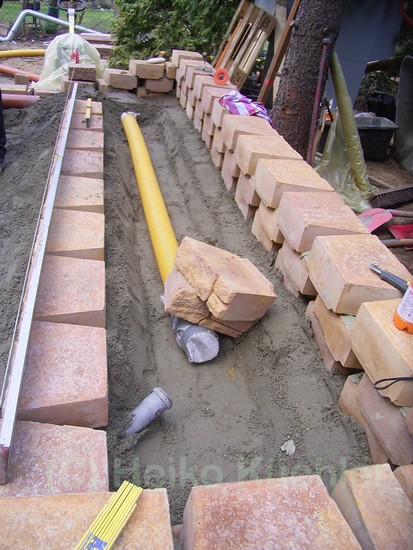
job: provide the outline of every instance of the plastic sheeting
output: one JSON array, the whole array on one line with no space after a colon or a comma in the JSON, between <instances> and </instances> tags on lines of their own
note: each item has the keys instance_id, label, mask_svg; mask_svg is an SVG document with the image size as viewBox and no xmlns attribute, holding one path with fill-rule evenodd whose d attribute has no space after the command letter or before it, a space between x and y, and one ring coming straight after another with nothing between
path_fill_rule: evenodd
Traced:
<instances>
[{"instance_id":1,"label":"plastic sheeting","mask_svg":"<svg viewBox=\"0 0 413 550\"><path fill-rule=\"evenodd\" d=\"M33 85L34 89L41 88L61 90L61 78L64 76L70 76L69 70L71 66L76 64L75 52L78 51L78 60L80 64L94 64L96 68L97 79L101 77L104 67L104 63L100 60L100 55L96 48L81 36L73 33L70 33L56 36L46 50L44 66L41 72L39 82Z\"/></svg>"}]
</instances>

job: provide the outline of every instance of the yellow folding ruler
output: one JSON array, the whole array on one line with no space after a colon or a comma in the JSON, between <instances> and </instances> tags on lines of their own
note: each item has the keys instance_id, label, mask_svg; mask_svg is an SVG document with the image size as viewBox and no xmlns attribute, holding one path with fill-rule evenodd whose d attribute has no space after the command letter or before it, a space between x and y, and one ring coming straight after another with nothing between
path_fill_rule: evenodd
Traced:
<instances>
[{"instance_id":1,"label":"yellow folding ruler","mask_svg":"<svg viewBox=\"0 0 413 550\"><path fill-rule=\"evenodd\" d=\"M107 503L103 508L91 525L75 549L76 550L108 550L112 548L121 532L128 522L137 505L137 502L143 491L143 489L125 480L116 493L112 495Z\"/></svg>"}]
</instances>

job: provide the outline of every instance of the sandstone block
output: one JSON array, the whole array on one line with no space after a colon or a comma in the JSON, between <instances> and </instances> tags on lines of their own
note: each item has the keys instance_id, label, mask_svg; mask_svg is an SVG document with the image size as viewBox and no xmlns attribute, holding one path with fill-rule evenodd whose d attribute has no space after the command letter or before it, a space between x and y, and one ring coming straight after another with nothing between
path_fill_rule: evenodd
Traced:
<instances>
[{"instance_id":1,"label":"sandstone block","mask_svg":"<svg viewBox=\"0 0 413 550\"><path fill-rule=\"evenodd\" d=\"M310 296L316 296L317 293L309 277L307 262L305 258L290 247L287 241L285 241L277 254L276 265L290 282L293 283L298 293ZM326 337L324 333L327 346L329 347L331 352L332 352ZM339 359L332 353L335 360ZM314 306L314 312L318 318L317 314Z\"/></svg>"},{"instance_id":2,"label":"sandstone block","mask_svg":"<svg viewBox=\"0 0 413 550\"><path fill-rule=\"evenodd\" d=\"M103 179L104 165L104 156L103 151L95 151L72 149L67 149L64 154L61 171L62 175L76 176Z\"/></svg>"},{"instance_id":3,"label":"sandstone block","mask_svg":"<svg viewBox=\"0 0 413 550\"><path fill-rule=\"evenodd\" d=\"M27 92L27 85L23 84L10 84L6 83L8 84L2 84L1 90L2 89L2 94L12 94L25 95Z\"/></svg>"},{"instance_id":4,"label":"sandstone block","mask_svg":"<svg viewBox=\"0 0 413 550\"><path fill-rule=\"evenodd\" d=\"M194 108L191 104L191 102L189 97L188 95L185 111L187 116L189 120L193 120L194 116Z\"/></svg>"},{"instance_id":5,"label":"sandstone block","mask_svg":"<svg viewBox=\"0 0 413 550\"><path fill-rule=\"evenodd\" d=\"M187 50L183 50L176 49L172 50L171 62L175 65L179 67L181 59L186 59L203 60L203 58L201 54L197 52Z\"/></svg>"},{"instance_id":6,"label":"sandstone block","mask_svg":"<svg viewBox=\"0 0 413 550\"><path fill-rule=\"evenodd\" d=\"M222 169L224 154L220 153L214 146L214 141L213 139L210 153L211 151L211 158L214 164L218 169Z\"/></svg>"},{"instance_id":7,"label":"sandstone block","mask_svg":"<svg viewBox=\"0 0 413 550\"><path fill-rule=\"evenodd\" d=\"M46 254L96 260L104 260L104 248L105 216L99 213L85 212L71 210L55 209L53 213L46 245Z\"/></svg>"},{"instance_id":8,"label":"sandstone block","mask_svg":"<svg viewBox=\"0 0 413 550\"><path fill-rule=\"evenodd\" d=\"M173 80L177 79L176 78L177 66L171 62L170 63L169 61L165 63L165 74L166 78Z\"/></svg>"},{"instance_id":9,"label":"sandstone block","mask_svg":"<svg viewBox=\"0 0 413 550\"><path fill-rule=\"evenodd\" d=\"M204 87L209 86L214 86L213 74L209 73L205 73L203 74L196 74L194 78L194 83L193 87L195 96L197 100L201 100L203 92Z\"/></svg>"},{"instance_id":10,"label":"sandstone block","mask_svg":"<svg viewBox=\"0 0 413 550\"><path fill-rule=\"evenodd\" d=\"M79 113L84 115L86 114L87 100L83 100L77 99L74 104L74 108L73 112L75 113ZM91 111L92 115L98 115L102 116L103 115L103 111L102 102L95 101L91 101Z\"/></svg>"},{"instance_id":11,"label":"sandstone block","mask_svg":"<svg viewBox=\"0 0 413 550\"><path fill-rule=\"evenodd\" d=\"M33 496L14 499L1 499L0 528L2 532L3 540L7 540L11 547L38 548L54 548L58 539L68 548L74 548L113 494L105 492L99 493L94 492L86 494L67 494L48 496ZM167 494L165 489L144 489L130 520L122 531L116 542L116 549L129 550L136 547L138 540L140 549L151 550L158 549L173 550L172 538Z\"/></svg>"},{"instance_id":12,"label":"sandstone block","mask_svg":"<svg viewBox=\"0 0 413 550\"><path fill-rule=\"evenodd\" d=\"M334 358L342 364L346 368L362 369L362 367L359 362L352 349L351 329L355 321L355 317L351 315L341 315L334 312L326 307L320 296L317 296L314 305L314 312L320 322L326 342Z\"/></svg>"},{"instance_id":13,"label":"sandstone block","mask_svg":"<svg viewBox=\"0 0 413 550\"><path fill-rule=\"evenodd\" d=\"M199 76L203 77L207 75L208 76L202 69L204 65L200 64L202 65L194 66L188 66L185 73L185 78L184 82L188 89L188 94L190 90L194 91L195 81L196 77Z\"/></svg>"},{"instance_id":14,"label":"sandstone block","mask_svg":"<svg viewBox=\"0 0 413 550\"><path fill-rule=\"evenodd\" d=\"M410 408L406 414L404 418L405 418L405 423L408 430L411 435L413 436L413 408Z\"/></svg>"},{"instance_id":15,"label":"sandstone block","mask_svg":"<svg viewBox=\"0 0 413 550\"><path fill-rule=\"evenodd\" d=\"M277 159L260 159L257 164L256 177L257 183L256 185L257 191L265 205L274 208L278 208L283 192L289 192L318 191L333 191L333 188L312 168L304 161L297 162L289 160Z\"/></svg>"},{"instance_id":16,"label":"sandstone block","mask_svg":"<svg viewBox=\"0 0 413 550\"><path fill-rule=\"evenodd\" d=\"M53 495L65 493L76 493L107 492L109 483L106 441L106 432L88 428L71 426L59 426L35 422L17 421L15 431L9 472L9 482L5 485L0 485L0 497L19 497L33 495Z\"/></svg>"},{"instance_id":17,"label":"sandstone block","mask_svg":"<svg viewBox=\"0 0 413 550\"><path fill-rule=\"evenodd\" d=\"M213 140L213 136L209 133L210 131L205 123L205 121L209 118L205 116L202 127L201 136L202 141L207 145L208 150L211 150Z\"/></svg>"},{"instance_id":18,"label":"sandstone block","mask_svg":"<svg viewBox=\"0 0 413 550\"><path fill-rule=\"evenodd\" d=\"M150 79L155 80L164 78L165 64L163 63L150 63L145 60L141 60L131 59L128 66L129 71L132 75L136 76L140 79ZM137 86L135 84L132 88Z\"/></svg>"},{"instance_id":19,"label":"sandstone block","mask_svg":"<svg viewBox=\"0 0 413 550\"><path fill-rule=\"evenodd\" d=\"M36 321L32 325L30 341L24 374L18 413L18 419L52 424L81 426L93 428L106 426L108 422L108 400L106 342L106 332L103 328L88 327L56 323L48 323Z\"/></svg>"},{"instance_id":20,"label":"sandstone block","mask_svg":"<svg viewBox=\"0 0 413 550\"><path fill-rule=\"evenodd\" d=\"M224 180L229 182L233 179L237 180L240 175L240 170L235 158L235 154L227 149L224 154L224 158L222 168L222 176ZM235 185L229 185L231 186L226 185L228 189L235 188L236 183L235 181Z\"/></svg>"},{"instance_id":21,"label":"sandstone block","mask_svg":"<svg viewBox=\"0 0 413 550\"><path fill-rule=\"evenodd\" d=\"M314 475L287 478L259 480L193 487L184 510L183 533L183 548L193 549L222 548L285 548L290 547L336 549L360 548L358 542L333 501L329 495L320 477Z\"/></svg>"},{"instance_id":22,"label":"sandstone block","mask_svg":"<svg viewBox=\"0 0 413 550\"><path fill-rule=\"evenodd\" d=\"M147 79L145 83L145 87L148 91L152 92L161 93L169 93L173 90L174 80L165 77L160 79L154 80L156 79Z\"/></svg>"},{"instance_id":23,"label":"sandstone block","mask_svg":"<svg viewBox=\"0 0 413 550\"><path fill-rule=\"evenodd\" d=\"M90 43L94 44L98 44L103 43L111 44L113 43L113 39L111 35L112 34L102 33L90 33L84 32L86 33L81 33L81 36Z\"/></svg>"},{"instance_id":24,"label":"sandstone block","mask_svg":"<svg viewBox=\"0 0 413 550\"><path fill-rule=\"evenodd\" d=\"M165 311L187 320L193 323L197 324L202 320L209 317L210 313L205 303L197 294L181 273L174 266L165 282L164 293L164 303Z\"/></svg>"},{"instance_id":25,"label":"sandstone block","mask_svg":"<svg viewBox=\"0 0 413 550\"><path fill-rule=\"evenodd\" d=\"M246 176L241 173L238 179L237 186L239 187L239 191L247 203L248 204L254 207L258 207L260 203L260 199L255 189L255 182L253 177Z\"/></svg>"},{"instance_id":26,"label":"sandstone block","mask_svg":"<svg viewBox=\"0 0 413 550\"><path fill-rule=\"evenodd\" d=\"M73 130L84 130L88 132L94 132L99 131L103 132L103 116L101 115L92 113L90 120L90 126L86 128L85 112L74 112L71 119L70 128L70 132Z\"/></svg>"},{"instance_id":27,"label":"sandstone block","mask_svg":"<svg viewBox=\"0 0 413 550\"><path fill-rule=\"evenodd\" d=\"M93 151L98 150L103 150L104 144L104 136L103 132L99 131L95 131L71 129L68 135L66 147L68 149L89 150Z\"/></svg>"},{"instance_id":28,"label":"sandstone block","mask_svg":"<svg viewBox=\"0 0 413 550\"><path fill-rule=\"evenodd\" d=\"M214 134L213 147L220 153L225 154L226 150L226 148L222 138L222 130L221 130L217 127Z\"/></svg>"},{"instance_id":29,"label":"sandstone block","mask_svg":"<svg viewBox=\"0 0 413 550\"><path fill-rule=\"evenodd\" d=\"M260 218L260 222L262 227L269 238L277 244L282 245L284 241L284 237L282 233L279 228L278 221L278 214L277 209L267 208L263 202L261 201L259 205L258 210L256 214ZM256 186L256 180L254 175L254 183Z\"/></svg>"},{"instance_id":30,"label":"sandstone block","mask_svg":"<svg viewBox=\"0 0 413 550\"><path fill-rule=\"evenodd\" d=\"M317 318L314 313L313 308L313 302L309 302L306 312L306 317L310 320L311 326L313 332L314 340L318 347L324 364L327 371L331 374L344 374L345 370L339 362L335 360L330 351L325 341L321 326Z\"/></svg>"},{"instance_id":31,"label":"sandstone block","mask_svg":"<svg viewBox=\"0 0 413 550\"><path fill-rule=\"evenodd\" d=\"M413 465L404 465L406 466L401 466L397 468L394 472L395 477L396 477L408 498L413 504Z\"/></svg>"},{"instance_id":32,"label":"sandstone block","mask_svg":"<svg viewBox=\"0 0 413 550\"><path fill-rule=\"evenodd\" d=\"M14 81L16 85L23 85L26 87L26 91L24 92L25 94L30 83L30 79L28 75L16 73L14 75Z\"/></svg>"},{"instance_id":33,"label":"sandstone block","mask_svg":"<svg viewBox=\"0 0 413 550\"><path fill-rule=\"evenodd\" d=\"M198 59L182 59L177 67L176 77L177 83L183 85L186 78L186 74L188 66L189 67L195 67L199 69L202 65L202 63L200 63Z\"/></svg>"},{"instance_id":34,"label":"sandstone block","mask_svg":"<svg viewBox=\"0 0 413 550\"><path fill-rule=\"evenodd\" d=\"M244 198L241 192L241 189L237 186L234 197L235 201L243 216L245 220L249 220L253 218L257 209L256 207L250 205Z\"/></svg>"},{"instance_id":35,"label":"sandstone block","mask_svg":"<svg viewBox=\"0 0 413 550\"><path fill-rule=\"evenodd\" d=\"M232 89L233 89L232 85L228 87L229 86L213 86L209 85L203 88L201 100L204 110L207 114L211 115L215 103L222 97L227 94Z\"/></svg>"},{"instance_id":36,"label":"sandstone block","mask_svg":"<svg viewBox=\"0 0 413 550\"><path fill-rule=\"evenodd\" d=\"M212 121L211 116L206 114L205 112L203 130L208 136L213 137L214 135L215 130L215 126Z\"/></svg>"},{"instance_id":37,"label":"sandstone block","mask_svg":"<svg viewBox=\"0 0 413 550\"><path fill-rule=\"evenodd\" d=\"M188 106L188 105L193 108L194 110L197 102L196 96L195 98L194 91L192 90L188 90L187 99L187 108Z\"/></svg>"},{"instance_id":38,"label":"sandstone block","mask_svg":"<svg viewBox=\"0 0 413 550\"><path fill-rule=\"evenodd\" d=\"M109 86L103 78L98 78L95 83L96 89L96 90L106 93L110 91L110 87Z\"/></svg>"},{"instance_id":39,"label":"sandstone block","mask_svg":"<svg viewBox=\"0 0 413 550\"><path fill-rule=\"evenodd\" d=\"M137 77L129 71L124 70L120 69L109 68L105 68L103 74L103 78L107 83L111 87L120 89L131 90L137 87Z\"/></svg>"},{"instance_id":40,"label":"sandstone block","mask_svg":"<svg viewBox=\"0 0 413 550\"><path fill-rule=\"evenodd\" d=\"M308 265L311 280L324 303L326 307L338 313L355 315L363 302L391 299L400 297L400 292L382 280L368 268L370 263L375 263L404 279L409 280L413 277L391 251L382 244L375 235L338 235L316 237L309 256Z\"/></svg>"},{"instance_id":41,"label":"sandstone block","mask_svg":"<svg viewBox=\"0 0 413 550\"><path fill-rule=\"evenodd\" d=\"M217 128L221 129L223 124L223 120L225 116L230 114L228 110L217 101L215 101L211 112L211 117L214 124Z\"/></svg>"},{"instance_id":42,"label":"sandstone block","mask_svg":"<svg viewBox=\"0 0 413 550\"><path fill-rule=\"evenodd\" d=\"M278 216L279 226L285 238L292 248L298 252L309 251L316 236L324 235L369 234L368 230L349 207L344 203L337 193L315 192L304 192L296 193L284 192L280 202Z\"/></svg>"},{"instance_id":43,"label":"sandstone block","mask_svg":"<svg viewBox=\"0 0 413 550\"><path fill-rule=\"evenodd\" d=\"M263 246L266 251L271 252L275 249L275 243L269 238L264 229L261 223L260 217L257 215L258 211L256 211L254 217L251 230L254 235L257 239Z\"/></svg>"},{"instance_id":44,"label":"sandstone block","mask_svg":"<svg viewBox=\"0 0 413 550\"><path fill-rule=\"evenodd\" d=\"M212 316L202 320L199 324L210 329L215 331L229 336L235 338L248 331L257 321L225 321L224 323L216 319Z\"/></svg>"},{"instance_id":45,"label":"sandstone block","mask_svg":"<svg viewBox=\"0 0 413 550\"><path fill-rule=\"evenodd\" d=\"M200 101L197 100L196 103L194 111L194 126L200 133L202 130L204 116L204 112Z\"/></svg>"},{"instance_id":46,"label":"sandstone block","mask_svg":"<svg viewBox=\"0 0 413 550\"><path fill-rule=\"evenodd\" d=\"M413 507L391 470L388 464L363 467L345 471L332 493L332 497L363 548L407 548L413 546Z\"/></svg>"},{"instance_id":47,"label":"sandstone block","mask_svg":"<svg viewBox=\"0 0 413 550\"><path fill-rule=\"evenodd\" d=\"M405 331L398 330L393 324L393 316L401 299L362 303L359 308L352 331L352 344L354 352L371 380L376 381L383 378L413 376L413 344L411 336ZM398 381L385 390L380 391L381 395L387 397L398 406L413 406L413 380Z\"/></svg>"},{"instance_id":48,"label":"sandstone block","mask_svg":"<svg viewBox=\"0 0 413 550\"><path fill-rule=\"evenodd\" d=\"M78 83L78 92L82 91L84 93L93 94L96 84L95 82L83 81L76 81L69 79L69 77L65 75L61 76L60 90L66 92L71 91L74 83ZM43 88L38 87L35 94L45 96L50 95L51 90ZM56 93L56 87L53 92Z\"/></svg>"},{"instance_id":49,"label":"sandstone block","mask_svg":"<svg viewBox=\"0 0 413 550\"><path fill-rule=\"evenodd\" d=\"M85 211L101 213L103 214L104 210L104 205L103 188L104 184L103 180L94 178L87 178L72 176L68 176L60 175L59 182L54 207L63 209Z\"/></svg>"},{"instance_id":50,"label":"sandstone block","mask_svg":"<svg viewBox=\"0 0 413 550\"><path fill-rule=\"evenodd\" d=\"M105 328L105 265L103 261L81 259L47 255L44 261L34 312L34 318L38 320L67 323Z\"/></svg>"},{"instance_id":51,"label":"sandstone block","mask_svg":"<svg viewBox=\"0 0 413 550\"><path fill-rule=\"evenodd\" d=\"M96 78L96 65L93 63L84 63L80 64L74 64L69 66L69 75L71 80L82 81L95 82Z\"/></svg>"},{"instance_id":52,"label":"sandstone block","mask_svg":"<svg viewBox=\"0 0 413 550\"><path fill-rule=\"evenodd\" d=\"M257 116L252 116L232 115L229 117L225 117L222 123L223 139L226 146L230 151L235 151L237 146L238 137L241 135L259 135L278 136L278 135L268 122L268 121Z\"/></svg>"},{"instance_id":53,"label":"sandstone block","mask_svg":"<svg viewBox=\"0 0 413 550\"><path fill-rule=\"evenodd\" d=\"M393 464L398 466L413 463L413 439L406 426L402 415L398 407L394 405L386 398L382 397L365 374L359 384L357 393L360 404L360 409L366 421L374 433Z\"/></svg>"},{"instance_id":54,"label":"sandstone block","mask_svg":"<svg viewBox=\"0 0 413 550\"><path fill-rule=\"evenodd\" d=\"M238 139L236 151L235 152L238 164L242 172L247 175L254 175L256 170L257 163L260 158L275 158L297 160L302 160L301 155L294 150L281 136L274 131L274 135L270 136L244 135L240 135Z\"/></svg>"},{"instance_id":55,"label":"sandstone block","mask_svg":"<svg viewBox=\"0 0 413 550\"><path fill-rule=\"evenodd\" d=\"M180 104L183 109L186 109L187 101L187 95L181 90L180 96L179 98Z\"/></svg>"}]
</instances>

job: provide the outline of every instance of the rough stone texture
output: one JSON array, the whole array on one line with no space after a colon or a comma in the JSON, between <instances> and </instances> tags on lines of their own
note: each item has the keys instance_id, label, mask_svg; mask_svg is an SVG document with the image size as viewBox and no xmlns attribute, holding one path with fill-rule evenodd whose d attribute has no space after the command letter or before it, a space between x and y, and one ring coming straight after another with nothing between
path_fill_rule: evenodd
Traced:
<instances>
[{"instance_id":1,"label":"rough stone texture","mask_svg":"<svg viewBox=\"0 0 413 550\"><path fill-rule=\"evenodd\" d=\"M108 422L108 395L106 345L106 331L100 328L34 321L31 330L30 342L27 355L18 413L19 420L25 420L64 425L83 426L93 428L106 426Z\"/></svg>"},{"instance_id":2,"label":"rough stone texture","mask_svg":"<svg viewBox=\"0 0 413 550\"><path fill-rule=\"evenodd\" d=\"M103 150L104 144L104 136L103 132L99 131L95 131L71 129L68 135L66 149L97 150Z\"/></svg>"},{"instance_id":3,"label":"rough stone texture","mask_svg":"<svg viewBox=\"0 0 413 550\"><path fill-rule=\"evenodd\" d=\"M203 59L201 54L197 52L185 50L181 50L176 49L172 50L171 62L175 65L179 67L181 59L193 59L197 60L198 59L202 60Z\"/></svg>"},{"instance_id":4,"label":"rough stone texture","mask_svg":"<svg viewBox=\"0 0 413 550\"><path fill-rule=\"evenodd\" d=\"M313 311L313 302L309 302L306 312L306 316L310 321L314 339L319 349L326 370L331 374L345 374L345 370L339 362L334 359L327 345L319 322ZM291 289L286 285L289 290L293 291L294 287ZM287 282L289 282L288 278L285 278Z\"/></svg>"},{"instance_id":5,"label":"rough stone texture","mask_svg":"<svg viewBox=\"0 0 413 550\"><path fill-rule=\"evenodd\" d=\"M264 249L271 253L275 248L275 243L270 239L265 230L258 215L258 210L256 210L255 213L251 229L252 232L259 242L263 245Z\"/></svg>"},{"instance_id":6,"label":"rough stone texture","mask_svg":"<svg viewBox=\"0 0 413 550\"><path fill-rule=\"evenodd\" d=\"M165 63L165 74L166 78L174 80L176 79L177 67L176 65L169 61Z\"/></svg>"},{"instance_id":7,"label":"rough stone texture","mask_svg":"<svg viewBox=\"0 0 413 550\"><path fill-rule=\"evenodd\" d=\"M317 296L314 305L314 312L318 319L321 325L326 342L334 358L341 363L344 367L349 368L361 369L362 367L359 362L352 349L351 328L355 320L355 316L343 315L339 315L326 307L320 296Z\"/></svg>"},{"instance_id":8,"label":"rough stone texture","mask_svg":"<svg viewBox=\"0 0 413 550\"><path fill-rule=\"evenodd\" d=\"M80 112L75 111L72 116L70 126L70 130L84 130L92 132L99 131L103 132L103 116L100 114L94 114L92 110L92 115L90 119L90 126L86 128L85 111Z\"/></svg>"},{"instance_id":9,"label":"rough stone texture","mask_svg":"<svg viewBox=\"0 0 413 550\"><path fill-rule=\"evenodd\" d=\"M151 92L162 93L169 93L173 90L174 80L166 77L159 79L147 79L145 83L145 88Z\"/></svg>"},{"instance_id":10,"label":"rough stone texture","mask_svg":"<svg viewBox=\"0 0 413 550\"><path fill-rule=\"evenodd\" d=\"M274 131L274 136L243 135L239 136L235 153L236 154L237 162L242 172L247 175L254 175L256 170L257 163L260 158L276 158L296 160L302 160L301 155L294 150L281 136Z\"/></svg>"},{"instance_id":11,"label":"rough stone texture","mask_svg":"<svg viewBox=\"0 0 413 550\"><path fill-rule=\"evenodd\" d=\"M245 199L241 192L241 188L237 186L234 197L235 201L243 216L245 220L249 220L253 218L257 209L257 208L250 205Z\"/></svg>"},{"instance_id":12,"label":"rough stone texture","mask_svg":"<svg viewBox=\"0 0 413 550\"><path fill-rule=\"evenodd\" d=\"M341 549L360 548L358 542L333 501L329 495L320 477L314 475L288 478L259 480L215 485L193 487L184 511L183 538L184 548L202 550L212 548L306 548Z\"/></svg>"},{"instance_id":13,"label":"rough stone texture","mask_svg":"<svg viewBox=\"0 0 413 550\"><path fill-rule=\"evenodd\" d=\"M404 279L409 280L413 277L394 254L373 235L316 236L309 257L308 265L311 280L326 306L337 313L350 314L356 314L361 304L366 302L396 298L400 297L400 292L378 277L369 267L370 262L384 267L385 265L387 270Z\"/></svg>"},{"instance_id":14,"label":"rough stone texture","mask_svg":"<svg viewBox=\"0 0 413 550\"><path fill-rule=\"evenodd\" d=\"M363 467L345 471L332 493L333 498L359 541L363 549L372 548L413 548L413 507L391 470L388 464Z\"/></svg>"},{"instance_id":15,"label":"rough stone texture","mask_svg":"<svg viewBox=\"0 0 413 550\"><path fill-rule=\"evenodd\" d=\"M306 259L304 258L290 247L286 240L278 252L275 265L279 268L287 279L292 282L299 293L310 296L316 296L317 293L309 277ZM327 346L329 342L326 340ZM338 361L337 357L334 358Z\"/></svg>"},{"instance_id":16,"label":"rough stone texture","mask_svg":"<svg viewBox=\"0 0 413 550\"><path fill-rule=\"evenodd\" d=\"M222 130L217 127L214 134L213 146L216 148L218 152L224 154L226 150L226 148L222 138Z\"/></svg>"},{"instance_id":17,"label":"rough stone texture","mask_svg":"<svg viewBox=\"0 0 413 550\"><path fill-rule=\"evenodd\" d=\"M141 60L131 59L129 63L128 69L131 74L136 76L141 79L153 79L155 80L164 78L165 63L149 63L145 60Z\"/></svg>"},{"instance_id":18,"label":"rough stone texture","mask_svg":"<svg viewBox=\"0 0 413 550\"><path fill-rule=\"evenodd\" d=\"M104 212L104 184L103 180L95 178L87 178L61 175L59 179L58 187L54 205L55 208L102 213Z\"/></svg>"},{"instance_id":19,"label":"rough stone texture","mask_svg":"<svg viewBox=\"0 0 413 550\"><path fill-rule=\"evenodd\" d=\"M67 149L64 154L61 171L61 175L73 175L83 177L88 177L92 178L103 179L104 161L103 151L92 151L73 149Z\"/></svg>"},{"instance_id":20,"label":"rough stone texture","mask_svg":"<svg viewBox=\"0 0 413 550\"><path fill-rule=\"evenodd\" d=\"M412 503L413 505L413 465L404 465L406 466L401 466L397 468L394 472L394 474L402 487L405 493Z\"/></svg>"},{"instance_id":21,"label":"rough stone texture","mask_svg":"<svg viewBox=\"0 0 413 550\"><path fill-rule=\"evenodd\" d=\"M48 254L78 258L97 260L104 260L104 243L105 215L98 213L77 211L73 210L54 209L48 235L46 246L46 253Z\"/></svg>"},{"instance_id":22,"label":"rough stone texture","mask_svg":"<svg viewBox=\"0 0 413 550\"><path fill-rule=\"evenodd\" d=\"M107 459L106 432L88 428L69 426L59 426L34 422L17 421L15 429L12 454L9 471L9 482L5 485L0 485L0 497L18 497L32 495L53 495L65 493L81 493L100 492L108 490L108 464Z\"/></svg>"},{"instance_id":23,"label":"rough stone texture","mask_svg":"<svg viewBox=\"0 0 413 550\"><path fill-rule=\"evenodd\" d=\"M278 221L278 214L277 209L267 208L263 202L261 201L256 214L260 219L261 224L268 237L277 244L282 245L284 241L284 237L282 233L279 228ZM254 184L256 185L255 175L254 177Z\"/></svg>"},{"instance_id":24,"label":"rough stone texture","mask_svg":"<svg viewBox=\"0 0 413 550\"><path fill-rule=\"evenodd\" d=\"M312 168L304 161L296 162L296 161L277 159L260 159L257 164L256 176L257 180L257 191L264 203L268 206L274 208L278 207L283 192L322 191L334 191L328 182L319 176L316 171Z\"/></svg>"},{"instance_id":25,"label":"rough stone texture","mask_svg":"<svg viewBox=\"0 0 413 550\"><path fill-rule=\"evenodd\" d=\"M69 66L69 76L71 80L80 81L84 81L95 82L96 78L96 65L93 63L86 64L85 62L81 64L74 64Z\"/></svg>"},{"instance_id":26,"label":"rough stone texture","mask_svg":"<svg viewBox=\"0 0 413 550\"><path fill-rule=\"evenodd\" d=\"M110 87L127 90L131 90L137 87L137 76L128 71L120 69L109 68L105 68L103 74L103 78L107 83Z\"/></svg>"},{"instance_id":27,"label":"rough stone texture","mask_svg":"<svg viewBox=\"0 0 413 550\"><path fill-rule=\"evenodd\" d=\"M389 459L387 454L362 414L360 410L360 404L357 395L357 391L358 385L362 376L362 373L358 373L347 376L339 398L338 403L342 411L345 415L353 417L358 423L362 425L365 431L371 459L374 464L382 464L387 463Z\"/></svg>"},{"instance_id":28,"label":"rough stone texture","mask_svg":"<svg viewBox=\"0 0 413 550\"><path fill-rule=\"evenodd\" d=\"M68 494L49 496L35 496L0 500L0 527L3 541L7 541L9 547L32 549L53 548L60 546L66 548L75 548L96 517L101 511L113 493L102 492L85 494ZM116 541L116 549L130 550L134 548L149 550L172 550L173 546L167 494L165 489L144 490L128 523Z\"/></svg>"},{"instance_id":29,"label":"rough stone texture","mask_svg":"<svg viewBox=\"0 0 413 550\"><path fill-rule=\"evenodd\" d=\"M260 201L260 196L256 193L255 189L255 185L254 178L243 175L245 174L240 173L237 184L239 191L247 203L248 204L255 207L259 207Z\"/></svg>"},{"instance_id":30,"label":"rough stone texture","mask_svg":"<svg viewBox=\"0 0 413 550\"><path fill-rule=\"evenodd\" d=\"M185 237L179 247L175 257L175 265L199 296L207 305L213 316L221 322L230 321L254 321L261 317L273 303L276 297L272 283L248 260L237 256L226 251L191 238Z\"/></svg>"},{"instance_id":31,"label":"rough stone texture","mask_svg":"<svg viewBox=\"0 0 413 550\"><path fill-rule=\"evenodd\" d=\"M198 323L205 318L209 317L210 313L204 301L201 300L195 291L180 272L174 266L165 282L164 289L164 306L167 313L173 314L194 323Z\"/></svg>"},{"instance_id":32,"label":"rough stone texture","mask_svg":"<svg viewBox=\"0 0 413 550\"><path fill-rule=\"evenodd\" d=\"M327 235L358 234L369 234L368 230L349 207L344 203L337 193L315 192L306 192L294 193L286 192L282 195L278 211L278 220L280 229L291 247L298 252L309 251L316 236Z\"/></svg>"},{"instance_id":33,"label":"rough stone texture","mask_svg":"<svg viewBox=\"0 0 413 550\"><path fill-rule=\"evenodd\" d=\"M232 116L224 118L222 125L223 139L226 146L230 151L235 151L237 146L238 137L241 135L258 135L279 136L276 132L266 120L257 116L252 116L232 115Z\"/></svg>"},{"instance_id":34,"label":"rough stone texture","mask_svg":"<svg viewBox=\"0 0 413 550\"><path fill-rule=\"evenodd\" d=\"M74 104L74 108L73 112L75 113L79 113L84 115L86 114L87 100L76 99ZM103 109L102 102L95 101L91 101L91 111L92 115L102 115L103 113Z\"/></svg>"},{"instance_id":35,"label":"rough stone texture","mask_svg":"<svg viewBox=\"0 0 413 550\"><path fill-rule=\"evenodd\" d=\"M383 447L392 463L399 466L409 464L413 462L413 438L408 431L402 414L399 408L393 404L386 398L382 397L374 387L366 374L364 374L359 384L357 395L359 400L361 413Z\"/></svg>"},{"instance_id":36,"label":"rough stone texture","mask_svg":"<svg viewBox=\"0 0 413 550\"><path fill-rule=\"evenodd\" d=\"M100 327L105 328L105 262L94 260L87 260L54 256L45 256L34 312L34 318L40 320Z\"/></svg>"},{"instance_id":37,"label":"rough stone texture","mask_svg":"<svg viewBox=\"0 0 413 550\"><path fill-rule=\"evenodd\" d=\"M393 323L393 316L401 299L365 302L360 306L352 332L352 343L353 349L362 366L371 380L394 377L413 376L413 345L412 336L405 331L398 330ZM381 395L387 397L398 406L413 407L413 380L400 381L381 391Z\"/></svg>"}]
</instances>

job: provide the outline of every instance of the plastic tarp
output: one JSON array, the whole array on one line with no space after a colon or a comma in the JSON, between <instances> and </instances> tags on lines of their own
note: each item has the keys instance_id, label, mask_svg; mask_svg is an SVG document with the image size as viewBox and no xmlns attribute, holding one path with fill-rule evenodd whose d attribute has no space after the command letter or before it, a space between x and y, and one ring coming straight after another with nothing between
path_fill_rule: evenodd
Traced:
<instances>
[{"instance_id":1,"label":"plastic tarp","mask_svg":"<svg viewBox=\"0 0 413 550\"><path fill-rule=\"evenodd\" d=\"M40 88L61 90L61 80L63 76L70 76L69 68L76 64L76 50L78 55L78 60L80 64L94 64L96 67L97 78L101 77L105 65L101 62L100 55L96 48L81 36L73 33L69 33L56 36L46 50L44 66L41 72L39 81L34 86L34 90Z\"/></svg>"}]
</instances>

